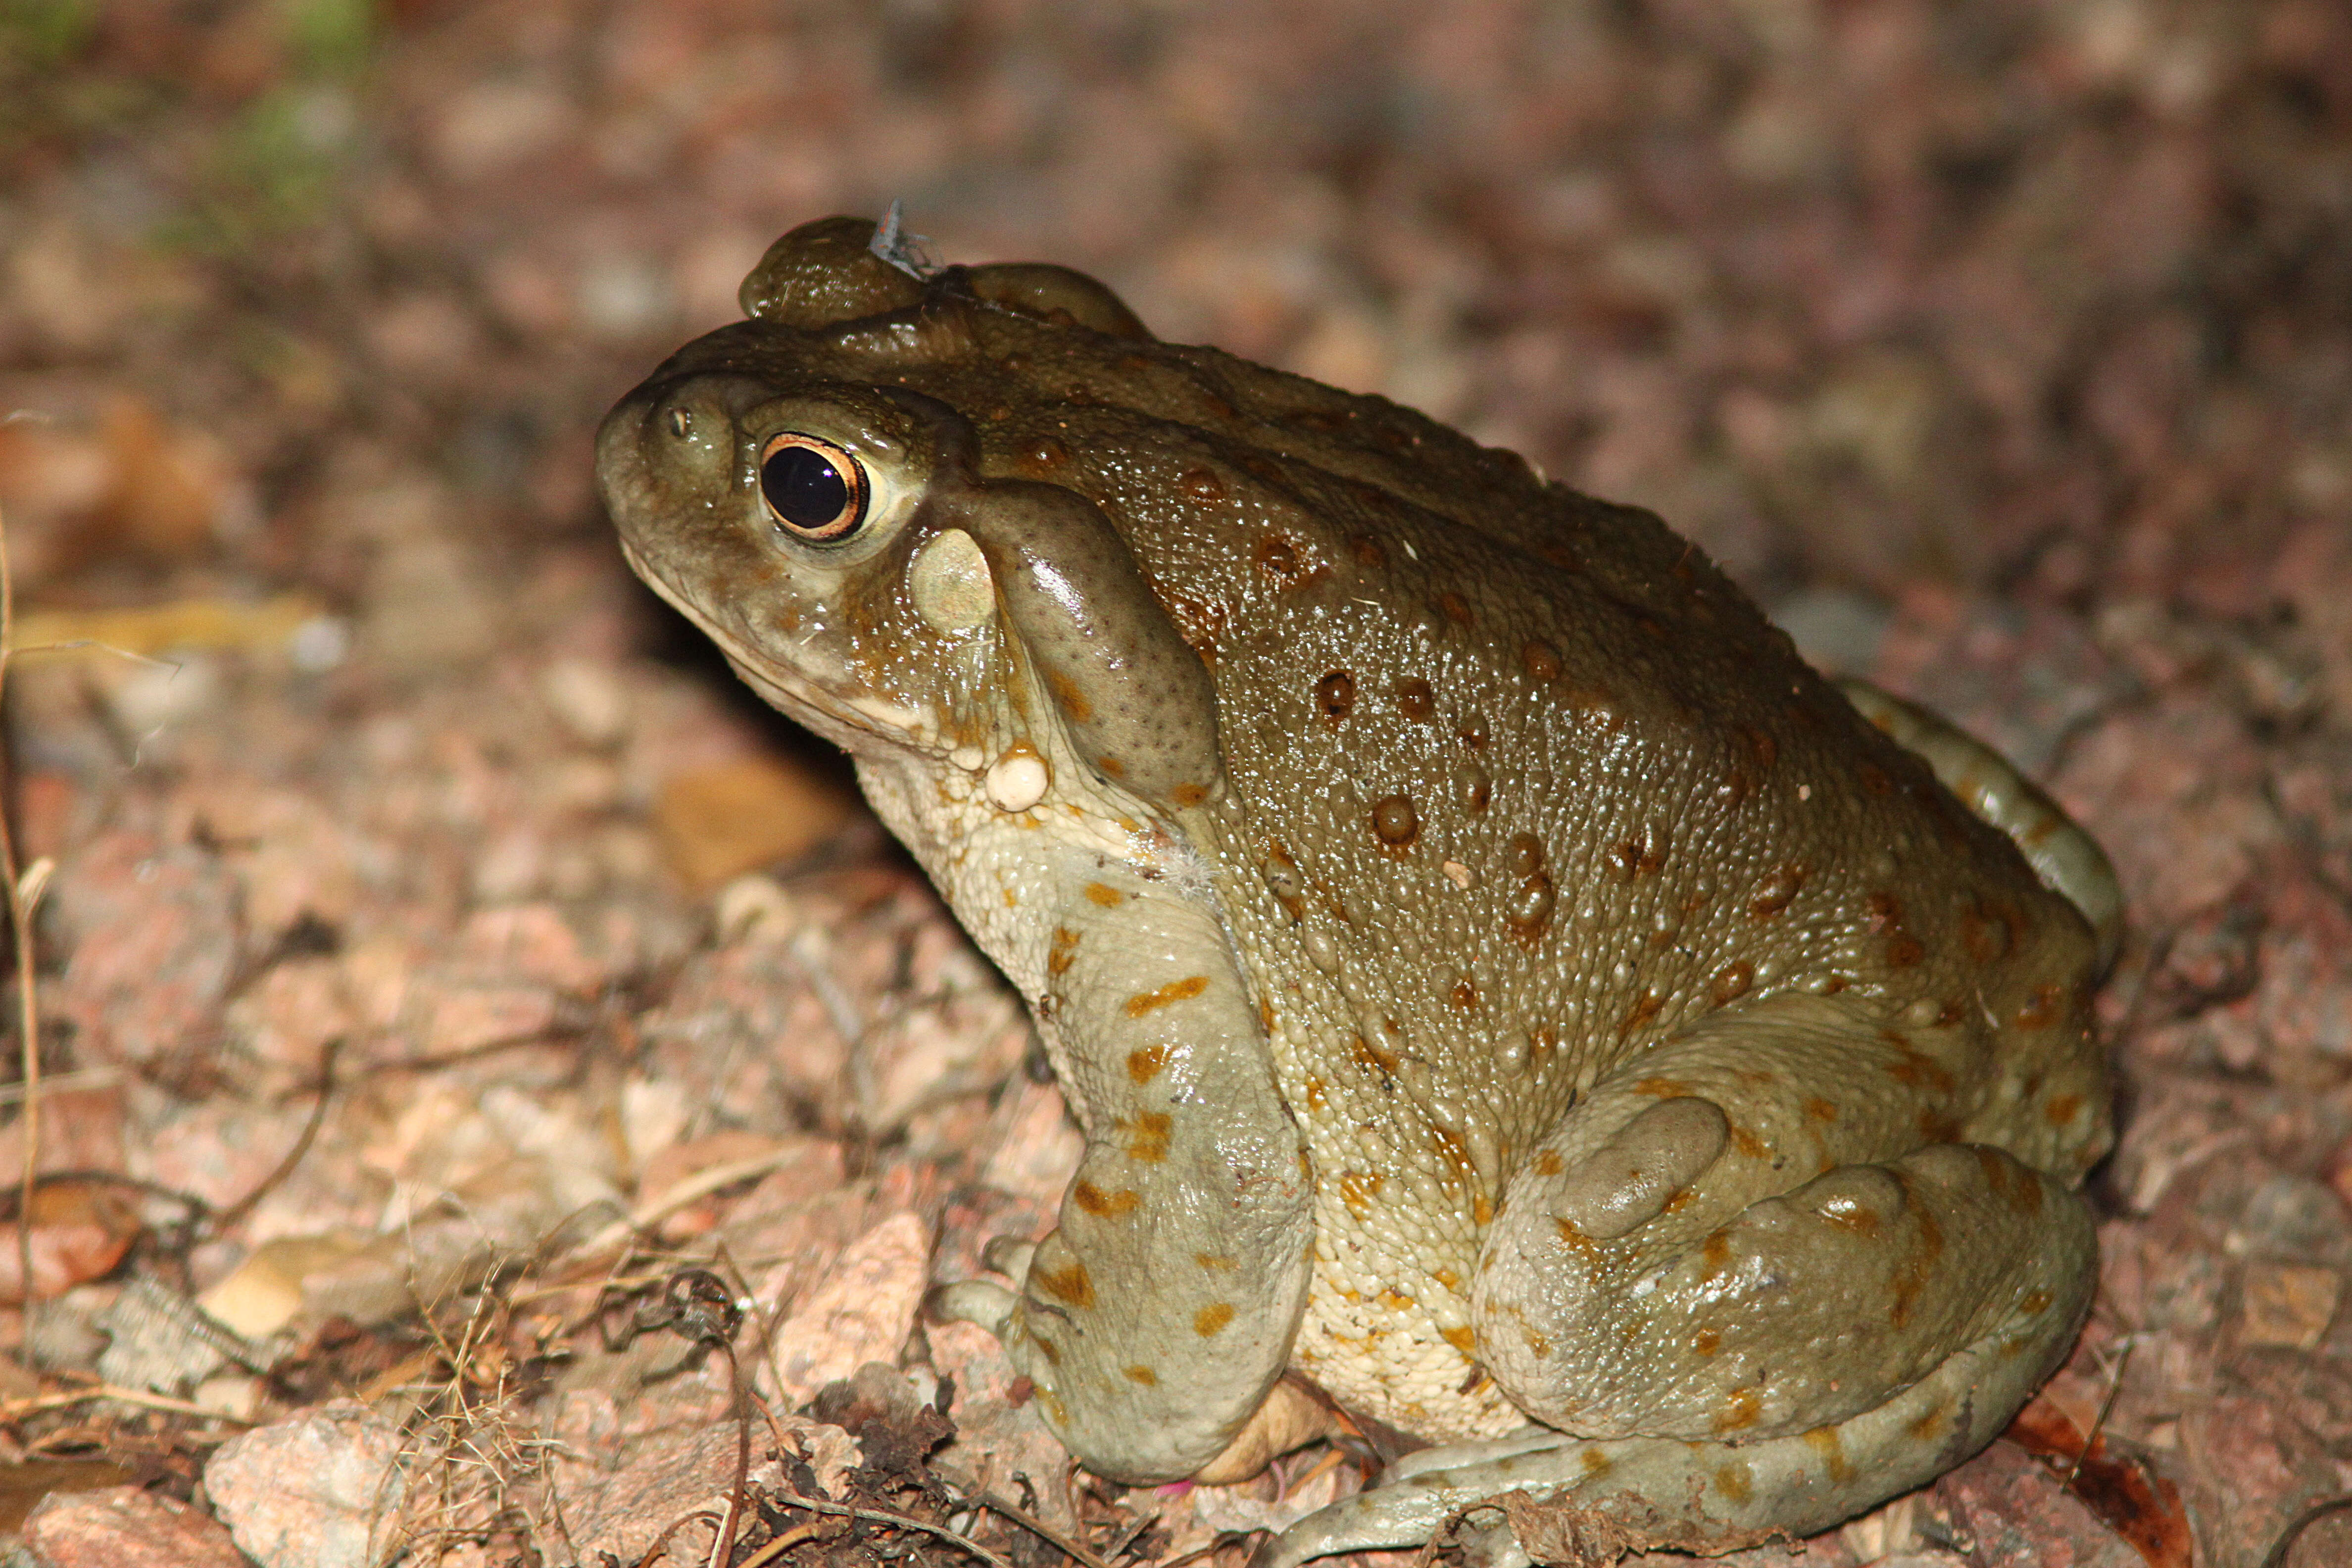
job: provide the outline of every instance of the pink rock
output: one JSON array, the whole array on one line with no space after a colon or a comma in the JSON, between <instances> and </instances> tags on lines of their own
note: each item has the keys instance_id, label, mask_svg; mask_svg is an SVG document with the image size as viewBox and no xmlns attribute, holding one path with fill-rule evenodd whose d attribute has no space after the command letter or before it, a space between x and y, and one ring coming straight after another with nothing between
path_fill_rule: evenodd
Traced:
<instances>
[{"instance_id":1,"label":"pink rock","mask_svg":"<svg viewBox=\"0 0 2352 1568\"><path fill-rule=\"evenodd\" d=\"M171 1497L124 1485L83 1492L53 1493L37 1504L22 1528L23 1542L37 1568L249 1568L248 1559L237 1550L226 1528L205 1511Z\"/></svg>"},{"instance_id":2,"label":"pink rock","mask_svg":"<svg viewBox=\"0 0 2352 1568\"><path fill-rule=\"evenodd\" d=\"M317 1406L286 1421L244 1433L215 1450L205 1468L205 1490L242 1551L264 1568L366 1568L396 1535L407 1483L399 1464L406 1446L401 1427L356 1401L341 1400Z\"/></svg>"},{"instance_id":3,"label":"pink rock","mask_svg":"<svg viewBox=\"0 0 2352 1568\"><path fill-rule=\"evenodd\" d=\"M73 947L62 981L49 994L49 1005L82 1028L80 1047L92 1058L147 1063L181 1049L195 1050L197 1038L211 1024L237 963L238 948L232 881L216 858L191 846L167 847L143 833L118 831L104 835L56 875L49 896Z\"/></svg>"},{"instance_id":4,"label":"pink rock","mask_svg":"<svg viewBox=\"0 0 2352 1568\"><path fill-rule=\"evenodd\" d=\"M849 1376L861 1364L872 1360L895 1364L905 1346L925 1284L928 1237L919 1215L902 1211L873 1226L845 1249L830 1275L800 1300L772 1337L771 1351L782 1397L792 1404L805 1402L828 1382Z\"/></svg>"}]
</instances>

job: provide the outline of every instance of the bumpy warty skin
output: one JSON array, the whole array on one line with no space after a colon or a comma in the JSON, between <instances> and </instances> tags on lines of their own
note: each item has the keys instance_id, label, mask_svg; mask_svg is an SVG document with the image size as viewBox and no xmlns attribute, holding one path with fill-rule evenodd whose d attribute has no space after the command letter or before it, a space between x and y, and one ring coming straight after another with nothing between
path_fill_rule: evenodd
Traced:
<instances>
[{"instance_id":1,"label":"bumpy warty skin","mask_svg":"<svg viewBox=\"0 0 2352 1568\"><path fill-rule=\"evenodd\" d=\"M870 797L1030 1002L1088 1138L1088 1159L1016 1295L975 1286L963 1306L998 1330L1081 1460L1129 1480L1189 1475L1229 1449L1286 1371L1364 1423L1425 1443L1509 1438L1510 1458L1467 1454L1300 1528L1287 1555L1419 1538L1470 1488L1550 1487L1656 1543L1712 1548L1824 1525L1931 1475L1990 1438L2071 1342L2094 1274L2088 1217L2073 1188L2109 1145L2109 1093L2088 1007L2116 902L2097 848L1990 752L1921 710L1826 684L1703 555L1649 513L1582 497L1410 411L1202 349L1159 343L1092 280L1047 267L953 268L919 278L867 247L872 226L838 218L793 231L744 286L752 319L690 343L613 411L599 439L599 479L635 567L716 637L757 689L856 756ZM762 505L761 453L806 435L871 485L871 511L845 540L811 542ZM2046 889L2016 840L2061 850Z\"/></svg>"}]
</instances>

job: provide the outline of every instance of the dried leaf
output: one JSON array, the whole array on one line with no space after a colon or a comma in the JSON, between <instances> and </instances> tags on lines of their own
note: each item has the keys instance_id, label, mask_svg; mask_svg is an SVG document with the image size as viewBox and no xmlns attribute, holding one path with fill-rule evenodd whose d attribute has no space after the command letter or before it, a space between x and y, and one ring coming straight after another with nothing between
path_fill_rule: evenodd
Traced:
<instances>
[{"instance_id":1,"label":"dried leaf","mask_svg":"<svg viewBox=\"0 0 2352 1568\"><path fill-rule=\"evenodd\" d=\"M2066 1488L2119 1538L2137 1551L2151 1568L2191 1568L2193 1547L2188 1519L2176 1485L2149 1468L2137 1455L2115 1453L2104 1435L2091 1440L2086 1452L2083 1434L2074 1421L2047 1398L2037 1395L2012 1422L2003 1436L2064 1474L2073 1470Z\"/></svg>"},{"instance_id":2,"label":"dried leaf","mask_svg":"<svg viewBox=\"0 0 2352 1568\"><path fill-rule=\"evenodd\" d=\"M121 1184L99 1180L67 1178L43 1182L35 1188L29 1242L33 1297L51 1300L74 1286L103 1276L114 1268L144 1228L134 1204ZM26 1297L16 1222L0 1225L0 1302L18 1303Z\"/></svg>"}]
</instances>

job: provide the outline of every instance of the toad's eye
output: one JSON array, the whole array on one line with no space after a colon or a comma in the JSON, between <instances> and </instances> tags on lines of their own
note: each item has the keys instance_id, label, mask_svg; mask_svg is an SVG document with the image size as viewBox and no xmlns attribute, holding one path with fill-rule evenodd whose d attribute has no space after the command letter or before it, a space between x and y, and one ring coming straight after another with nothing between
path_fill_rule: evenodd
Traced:
<instances>
[{"instance_id":1,"label":"toad's eye","mask_svg":"<svg viewBox=\"0 0 2352 1568\"><path fill-rule=\"evenodd\" d=\"M778 525L802 539L816 542L838 542L855 534L866 519L870 489L865 472L855 458L839 447L806 434L786 433L771 437L761 452L761 491L765 508Z\"/></svg>"}]
</instances>

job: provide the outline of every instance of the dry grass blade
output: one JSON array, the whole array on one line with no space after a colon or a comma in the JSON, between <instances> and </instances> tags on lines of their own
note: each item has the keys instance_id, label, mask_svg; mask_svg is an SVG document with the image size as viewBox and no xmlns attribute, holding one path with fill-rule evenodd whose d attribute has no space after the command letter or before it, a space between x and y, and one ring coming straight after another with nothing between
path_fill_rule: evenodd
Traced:
<instances>
[{"instance_id":1,"label":"dry grass blade","mask_svg":"<svg viewBox=\"0 0 2352 1568\"><path fill-rule=\"evenodd\" d=\"M17 983L23 1103L23 1154L16 1241L19 1278L26 1282L21 1356L27 1370L33 1370L34 1327L37 1306L31 1286L33 1276L31 1224L37 1177L41 1118L39 1041L32 937L26 885L19 879L16 848L5 801L0 801L0 879L4 879ZM6 671L11 650L13 592L5 517L0 517L0 702L5 702ZM0 737L0 751L5 751L5 737Z\"/></svg>"},{"instance_id":2,"label":"dry grass blade","mask_svg":"<svg viewBox=\"0 0 2352 1568\"><path fill-rule=\"evenodd\" d=\"M103 1383L80 1388L0 1402L0 1422L12 1422L40 1412L98 1400L109 1400L161 1412L190 1415L248 1427L257 1424L190 1401Z\"/></svg>"}]
</instances>

